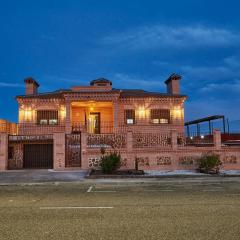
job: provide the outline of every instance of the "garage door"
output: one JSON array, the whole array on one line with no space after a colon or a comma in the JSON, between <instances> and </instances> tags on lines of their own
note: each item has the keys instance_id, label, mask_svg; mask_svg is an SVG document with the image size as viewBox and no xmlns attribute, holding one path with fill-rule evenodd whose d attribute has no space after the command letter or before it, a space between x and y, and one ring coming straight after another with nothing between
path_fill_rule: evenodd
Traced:
<instances>
[{"instance_id":1,"label":"garage door","mask_svg":"<svg viewBox=\"0 0 240 240\"><path fill-rule=\"evenodd\" d=\"M39 169L44 168L48 169L53 168L53 144L26 144L24 145L23 166L25 168L34 168Z\"/></svg>"}]
</instances>

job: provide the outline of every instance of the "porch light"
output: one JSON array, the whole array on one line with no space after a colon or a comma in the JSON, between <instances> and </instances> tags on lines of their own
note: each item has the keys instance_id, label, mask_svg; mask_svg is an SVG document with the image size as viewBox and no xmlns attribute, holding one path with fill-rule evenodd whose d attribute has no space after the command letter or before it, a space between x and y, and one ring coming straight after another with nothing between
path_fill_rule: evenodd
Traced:
<instances>
[{"instance_id":1,"label":"porch light","mask_svg":"<svg viewBox=\"0 0 240 240\"><path fill-rule=\"evenodd\" d=\"M137 113L138 111L138 116L140 119L145 118L146 118L146 114L147 112L145 108L146 107L139 107Z\"/></svg>"},{"instance_id":2,"label":"porch light","mask_svg":"<svg viewBox=\"0 0 240 240\"><path fill-rule=\"evenodd\" d=\"M60 109L60 116L61 120L65 119L66 115L66 110L64 106L61 106Z\"/></svg>"},{"instance_id":3,"label":"porch light","mask_svg":"<svg viewBox=\"0 0 240 240\"><path fill-rule=\"evenodd\" d=\"M173 117L176 119L181 119L182 117L182 109L178 108L174 108L176 109L173 109Z\"/></svg>"},{"instance_id":4,"label":"porch light","mask_svg":"<svg viewBox=\"0 0 240 240\"><path fill-rule=\"evenodd\" d=\"M32 111L29 107L28 109L24 109L24 120L27 121L31 121L32 117Z\"/></svg>"},{"instance_id":5,"label":"porch light","mask_svg":"<svg viewBox=\"0 0 240 240\"><path fill-rule=\"evenodd\" d=\"M201 139L204 139L206 137L203 135L201 135Z\"/></svg>"}]
</instances>

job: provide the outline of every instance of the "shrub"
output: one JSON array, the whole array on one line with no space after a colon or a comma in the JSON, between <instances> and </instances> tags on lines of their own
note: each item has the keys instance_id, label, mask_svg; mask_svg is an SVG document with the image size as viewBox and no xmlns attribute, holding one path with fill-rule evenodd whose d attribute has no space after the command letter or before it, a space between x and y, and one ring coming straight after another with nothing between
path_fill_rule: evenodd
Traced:
<instances>
[{"instance_id":1,"label":"shrub","mask_svg":"<svg viewBox=\"0 0 240 240\"><path fill-rule=\"evenodd\" d=\"M121 157L119 153L114 152L102 156L101 159L101 164L102 172L107 174L111 174L112 173L120 167Z\"/></svg>"},{"instance_id":2,"label":"shrub","mask_svg":"<svg viewBox=\"0 0 240 240\"><path fill-rule=\"evenodd\" d=\"M219 168L221 164L222 164L220 160L219 155L215 154L211 153L213 154L207 154L202 156L199 161L199 167L200 171L204 172L205 173L210 173L214 172L217 173L219 172Z\"/></svg>"}]
</instances>

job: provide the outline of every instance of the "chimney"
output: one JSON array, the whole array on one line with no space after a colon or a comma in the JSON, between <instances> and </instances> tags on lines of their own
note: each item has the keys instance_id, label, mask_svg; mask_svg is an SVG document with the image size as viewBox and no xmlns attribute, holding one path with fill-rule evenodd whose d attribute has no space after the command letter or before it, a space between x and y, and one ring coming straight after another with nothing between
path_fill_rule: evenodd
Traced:
<instances>
[{"instance_id":1,"label":"chimney","mask_svg":"<svg viewBox=\"0 0 240 240\"><path fill-rule=\"evenodd\" d=\"M31 77L29 77L24 80L26 88L25 94L28 95L38 94L38 90L39 84Z\"/></svg>"},{"instance_id":2,"label":"chimney","mask_svg":"<svg viewBox=\"0 0 240 240\"><path fill-rule=\"evenodd\" d=\"M179 81L181 80L181 76L177 74L173 73L175 74L170 75L170 76L165 82L165 83L167 86L167 93L169 94L176 95L180 94L180 86Z\"/></svg>"}]
</instances>

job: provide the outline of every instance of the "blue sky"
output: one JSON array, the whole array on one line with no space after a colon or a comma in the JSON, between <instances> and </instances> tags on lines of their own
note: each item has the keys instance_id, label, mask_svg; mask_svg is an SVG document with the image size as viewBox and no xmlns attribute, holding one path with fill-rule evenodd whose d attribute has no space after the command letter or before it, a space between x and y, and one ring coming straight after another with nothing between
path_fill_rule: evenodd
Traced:
<instances>
[{"instance_id":1,"label":"blue sky","mask_svg":"<svg viewBox=\"0 0 240 240\"><path fill-rule=\"evenodd\" d=\"M113 1L96 0L76 1L72 0L6 1L1 0L0 5L0 97L0 118L17 121L17 104L14 98L15 95L24 93L23 79L28 76L34 77L41 85L40 91L50 91L62 88L68 88L74 85L87 85L90 80L100 77L104 77L113 81L114 87L119 88L142 88L148 90L165 92L164 80L173 72L181 74L183 78L181 82L182 93L189 96L186 105L186 120L217 114L225 114L231 121L240 119L239 107L240 101L240 19L239 15L240 3L231 0L227 1L185 0L179 1L129 0Z\"/></svg>"}]
</instances>

